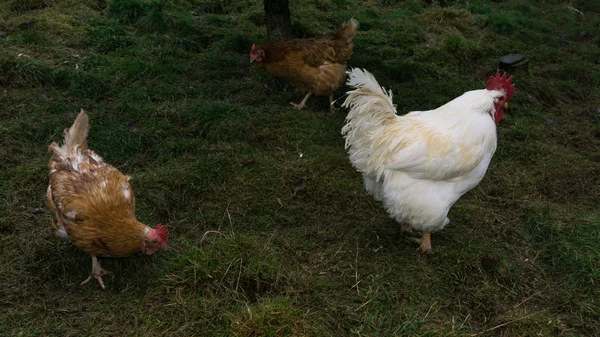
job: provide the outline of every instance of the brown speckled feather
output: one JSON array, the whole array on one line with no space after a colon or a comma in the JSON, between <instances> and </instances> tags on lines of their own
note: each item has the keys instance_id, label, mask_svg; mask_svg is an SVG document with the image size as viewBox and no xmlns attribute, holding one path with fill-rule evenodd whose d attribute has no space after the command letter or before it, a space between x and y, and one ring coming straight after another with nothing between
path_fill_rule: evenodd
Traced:
<instances>
[{"instance_id":1,"label":"brown speckled feather","mask_svg":"<svg viewBox=\"0 0 600 337\"><path fill-rule=\"evenodd\" d=\"M58 221L57 228L59 236L68 236L73 244L88 254L109 257L124 257L139 251L147 227L135 219L135 198L127 177L110 165L106 163L93 151L86 148L85 139L82 135L87 136L87 117L82 111L71 129L65 131L65 143L61 146L55 143L51 144L48 151L54 152L49 162L50 180L47 196L50 209L55 212Z\"/></svg>"},{"instance_id":2,"label":"brown speckled feather","mask_svg":"<svg viewBox=\"0 0 600 337\"><path fill-rule=\"evenodd\" d=\"M356 32L357 22L353 20L343 25L337 33L314 38L288 40L280 43L272 43L268 42L258 46L265 51L265 56L262 62L267 70L274 75L288 81L300 91L304 93L308 91L320 96L328 96L344 83L345 78L346 64L352 54L353 46L352 40Z\"/></svg>"}]
</instances>

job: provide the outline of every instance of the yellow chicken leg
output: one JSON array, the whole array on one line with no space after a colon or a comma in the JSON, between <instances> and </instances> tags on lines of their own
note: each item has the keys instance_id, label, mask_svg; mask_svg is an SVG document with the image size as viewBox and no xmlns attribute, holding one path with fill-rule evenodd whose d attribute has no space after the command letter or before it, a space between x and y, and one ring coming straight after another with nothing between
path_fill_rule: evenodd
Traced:
<instances>
[{"instance_id":1,"label":"yellow chicken leg","mask_svg":"<svg viewBox=\"0 0 600 337\"><path fill-rule=\"evenodd\" d=\"M93 278L95 278L99 283L104 290L105 286L103 281L102 278L103 275L110 274L111 272L105 270L101 268L101 267L96 256L92 255L92 271L89 277L79 285L83 285L87 283Z\"/></svg>"},{"instance_id":2,"label":"yellow chicken leg","mask_svg":"<svg viewBox=\"0 0 600 337\"><path fill-rule=\"evenodd\" d=\"M298 104L296 104L292 102L289 103L297 109L300 110L304 108L305 106L305 104L308 99L312 94L313 93L309 92L307 94L302 101Z\"/></svg>"}]
</instances>

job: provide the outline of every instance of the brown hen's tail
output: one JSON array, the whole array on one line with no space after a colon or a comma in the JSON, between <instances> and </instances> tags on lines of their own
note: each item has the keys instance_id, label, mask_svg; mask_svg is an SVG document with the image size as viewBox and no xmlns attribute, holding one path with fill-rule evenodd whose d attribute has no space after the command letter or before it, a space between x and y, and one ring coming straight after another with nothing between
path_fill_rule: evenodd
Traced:
<instances>
[{"instance_id":1,"label":"brown hen's tail","mask_svg":"<svg viewBox=\"0 0 600 337\"><path fill-rule=\"evenodd\" d=\"M341 28L337 31L336 36L337 39L344 41L344 42L353 46L352 41L356 33L358 26L358 21L354 19L352 19L347 22L343 24Z\"/></svg>"},{"instance_id":2,"label":"brown hen's tail","mask_svg":"<svg viewBox=\"0 0 600 337\"><path fill-rule=\"evenodd\" d=\"M87 147L86 140L88 135L89 127L89 119L86 113L82 109L79 115L78 115L70 129L65 129L63 133L64 139L64 144L63 148L67 154L74 154L78 146L82 150Z\"/></svg>"},{"instance_id":3,"label":"brown hen's tail","mask_svg":"<svg viewBox=\"0 0 600 337\"><path fill-rule=\"evenodd\" d=\"M74 155L78 148L82 150L87 148L86 140L88 135L89 127L89 119L86 113L82 109L79 115L78 115L73 124L69 129L65 129L63 133L64 143L60 148L55 142L51 144L48 150L56 155L68 157Z\"/></svg>"}]
</instances>

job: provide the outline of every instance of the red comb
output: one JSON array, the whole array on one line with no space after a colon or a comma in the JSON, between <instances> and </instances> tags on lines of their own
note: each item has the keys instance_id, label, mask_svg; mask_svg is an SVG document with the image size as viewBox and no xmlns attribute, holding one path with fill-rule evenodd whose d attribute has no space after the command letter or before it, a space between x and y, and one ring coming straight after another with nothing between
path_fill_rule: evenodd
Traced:
<instances>
[{"instance_id":1,"label":"red comb","mask_svg":"<svg viewBox=\"0 0 600 337\"><path fill-rule=\"evenodd\" d=\"M251 47L251 54L253 54L255 50L256 46L254 43Z\"/></svg>"},{"instance_id":2,"label":"red comb","mask_svg":"<svg viewBox=\"0 0 600 337\"><path fill-rule=\"evenodd\" d=\"M504 72L501 77L498 69L495 76L490 76L486 84L486 90L495 90L504 91L506 96L506 101L510 100L510 99L514 93L515 89L515 84L512 83L512 76L507 79L506 76L506 72Z\"/></svg>"},{"instance_id":3,"label":"red comb","mask_svg":"<svg viewBox=\"0 0 600 337\"><path fill-rule=\"evenodd\" d=\"M166 244L168 239L168 231L166 226L162 226L161 224L157 224L156 228L156 232L164 243Z\"/></svg>"}]
</instances>

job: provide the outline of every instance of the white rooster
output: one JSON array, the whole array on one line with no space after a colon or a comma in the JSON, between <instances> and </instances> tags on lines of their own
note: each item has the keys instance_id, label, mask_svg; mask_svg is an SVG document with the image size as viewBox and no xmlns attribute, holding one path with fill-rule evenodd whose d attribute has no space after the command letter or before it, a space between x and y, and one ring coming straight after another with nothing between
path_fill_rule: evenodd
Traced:
<instances>
[{"instance_id":1,"label":"white rooster","mask_svg":"<svg viewBox=\"0 0 600 337\"><path fill-rule=\"evenodd\" d=\"M514 93L514 84L504 75L490 76L486 84L486 89L469 91L439 108L428 111L414 111L398 117L392 98L392 94L380 86L372 74L362 69L350 70L347 84L357 89L349 91L343 106L350 109L342 131L350 160L354 166L363 176L366 189L376 200L381 201L388 212L396 221L423 233L419 241L422 253L431 251L430 233L443 229L450 221L447 216L450 209L459 198L477 185L483 178L497 146L496 125L501 119L508 102Z\"/></svg>"}]
</instances>

